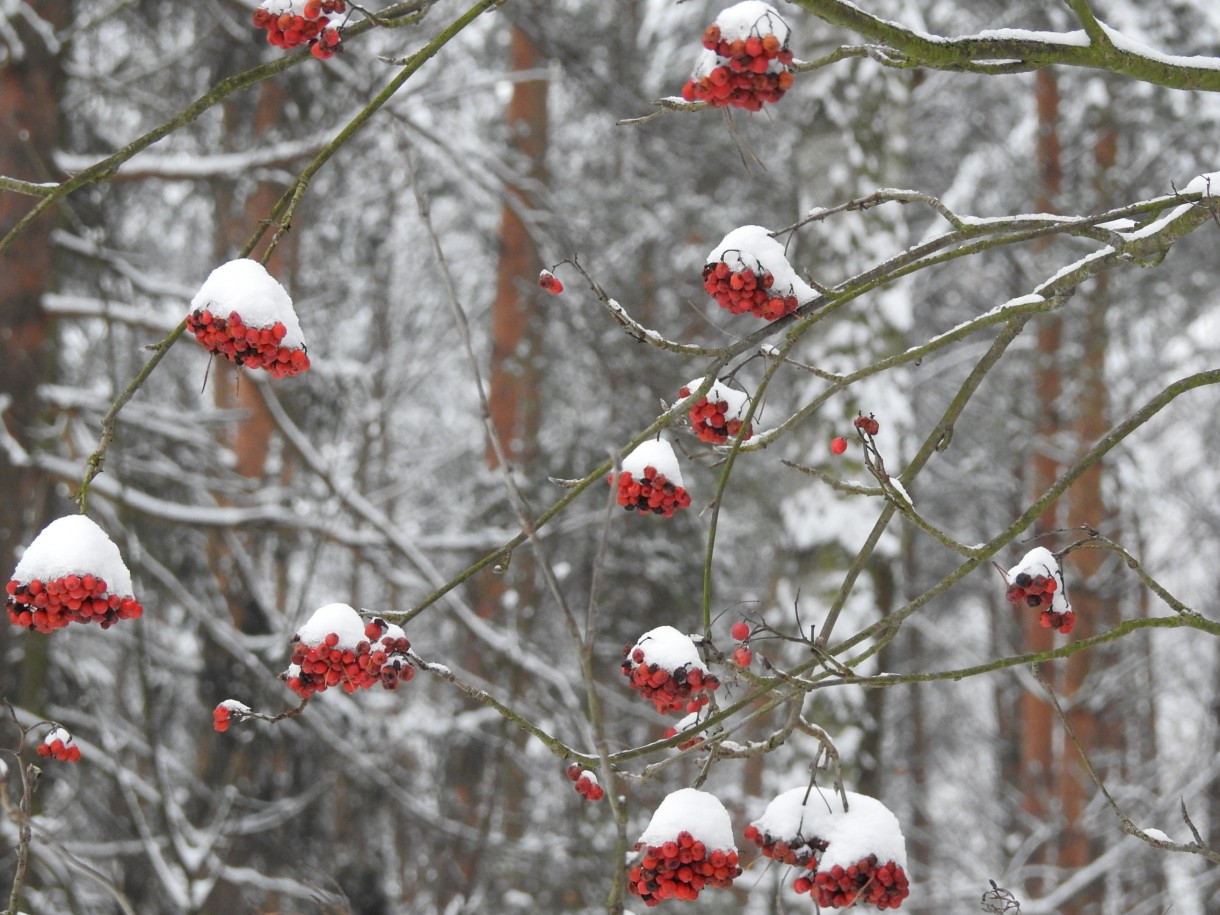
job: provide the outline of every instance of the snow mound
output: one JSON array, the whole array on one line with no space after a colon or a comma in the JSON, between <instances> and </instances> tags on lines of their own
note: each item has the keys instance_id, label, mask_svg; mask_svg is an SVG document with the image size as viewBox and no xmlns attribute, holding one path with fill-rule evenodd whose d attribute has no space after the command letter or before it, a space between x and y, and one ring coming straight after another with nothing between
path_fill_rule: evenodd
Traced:
<instances>
[{"instance_id":1,"label":"snow mound","mask_svg":"<svg viewBox=\"0 0 1220 915\"><path fill-rule=\"evenodd\" d=\"M240 316L244 326L256 328L269 328L278 323L283 324L286 332L279 345L291 349L304 348L304 337L290 297L284 287L267 272L263 265L251 259L235 259L214 269L191 301L191 311L206 310L226 319L234 312Z\"/></svg>"},{"instance_id":2,"label":"snow mound","mask_svg":"<svg viewBox=\"0 0 1220 915\"><path fill-rule=\"evenodd\" d=\"M13 574L12 578L24 584L34 580L51 581L67 576L91 574L105 580L109 593L125 597L133 597L132 576L122 559L118 548L94 521L80 514L62 517L48 524L26 549Z\"/></svg>"},{"instance_id":3,"label":"snow mound","mask_svg":"<svg viewBox=\"0 0 1220 915\"><path fill-rule=\"evenodd\" d=\"M723 804L713 794L690 788L684 788L669 794L658 807L638 841L639 846L657 846L673 840L682 832L688 832L695 840L704 844L708 850L736 851L731 820Z\"/></svg>"}]
</instances>

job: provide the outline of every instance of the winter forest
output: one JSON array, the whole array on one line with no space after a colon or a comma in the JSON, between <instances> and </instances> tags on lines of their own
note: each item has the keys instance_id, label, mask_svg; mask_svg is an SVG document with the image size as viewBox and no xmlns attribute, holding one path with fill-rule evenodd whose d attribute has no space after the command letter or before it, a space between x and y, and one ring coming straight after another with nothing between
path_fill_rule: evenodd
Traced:
<instances>
[{"instance_id":1,"label":"winter forest","mask_svg":"<svg viewBox=\"0 0 1220 915\"><path fill-rule=\"evenodd\" d=\"M913 915L1213 915L1220 912L1220 611L1220 474L1214 469L1220 354L1220 8L1214 0L436 0L0 0L0 531L8 619L0 633L0 912L353 914L748 913L902 910Z\"/></svg>"}]
</instances>

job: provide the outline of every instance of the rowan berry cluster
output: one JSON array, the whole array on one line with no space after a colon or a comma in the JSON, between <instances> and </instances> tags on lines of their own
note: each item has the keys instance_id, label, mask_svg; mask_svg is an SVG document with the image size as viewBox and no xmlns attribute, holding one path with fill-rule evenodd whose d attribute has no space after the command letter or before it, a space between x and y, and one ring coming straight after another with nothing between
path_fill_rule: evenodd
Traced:
<instances>
[{"instance_id":1,"label":"rowan berry cluster","mask_svg":"<svg viewBox=\"0 0 1220 915\"><path fill-rule=\"evenodd\" d=\"M793 84L794 76L789 68L793 61L793 56L787 45L791 29L772 7L756 0L749 0L721 12L717 20L705 30L702 43L706 50L690 80L683 86L682 97L688 101L701 100L718 107L737 107L752 111L759 111L763 104L777 102Z\"/></svg>"},{"instance_id":2,"label":"rowan berry cluster","mask_svg":"<svg viewBox=\"0 0 1220 915\"><path fill-rule=\"evenodd\" d=\"M644 468L641 478L637 480L629 470L623 470L617 476L617 503L629 511L658 514L664 517L672 517L677 510L688 507L692 503L689 494L682 486L672 482L651 464ZM613 484L616 475L611 474L608 479Z\"/></svg>"},{"instance_id":3,"label":"rowan berry cluster","mask_svg":"<svg viewBox=\"0 0 1220 915\"><path fill-rule=\"evenodd\" d=\"M662 715L672 711L698 711L708 704L709 694L720 688L720 680L713 673L709 673L698 659L698 653L690 639L667 625L648 633L637 643L622 649L622 673L631 684L631 688L653 704ZM670 647L672 637L686 639L695 658L677 663L665 659L665 655L673 656ZM648 650L662 643L648 637L665 630L665 649L654 650L650 658Z\"/></svg>"},{"instance_id":4,"label":"rowan berry cluster","mask_svg":"<svg viewBox=\"0 0 1220 915\"><path fill-rule=\"evenodd\" d=\"M688 417L695 435L702 441L712 444L726 444L729 439L737 436L742 428L742 416L749 399L744 392L737 391L718 381L689 410ZM693 387L697 389L701 380L682 387L677 394L681 398L690 397ZM752 437L752 427L747 427L743 439L747 440Z\"/></svg>"},{"instance_id":5,"label":"rowan berry cluster","mask_svg":"<svg viewBox=\"0 0 1220 915\"><path fill-rule=\"evenodd\" d=\"M744 836L757 845L764 856L783 864L815 872L821 854L827 847L827 842L817 838L806 838L800 835L786 839L772 835L759 828L755 823L745 827ZM808 876L798 877L798 884L801 879L808 880ZM802 891L808 893L808 886Z\"/></svg>"},{"instance_id":6,"label":"rowan berry cluster","mask_svg":"<svg viewBox=\"0 0 1220 915\"><path fill-rule=\"evenodd\" d=\"M226 732L231 724L239 722L253 713L250 707L236 700L230 699L222 702L216 706L213 712L213 725L215 730L219 732Z\"/></svg>"},{"instance_id":7,"label":"rowan berry cluster","mask_svg":"<svg viewBox=\"0 0 1220 915\"><path fill-rule=\"evenodd\" d=\"M867 417L862 415L857 416L853 423L854 427L864 433L870 436L874 436L878 434L879 430L879 423L871 412Z\"/></svg>"},{"instance_id":8,"label":"rowan berry cluster","mask_svg":"<svg viewBox=\"0 0 1220 915\"><path fill-rule=\"evenodd\" d=\"M558 295L564 291L564 287L560 280L553 275L550 271L543 269L539 275L539 287L554 295Z\"/></svg>"},{"instance_id":9,"label":"rowan berry cluster","mask_svg":"<svg viewBox=\"0 0 1220 915\"><path fill-rule=\"evenodd\" d=\"M379 683L386 689L395 689L400 683L413 679L414 671L406 656L410 644L400 628L378 619L367 624L364 630L365 638L344 646L339 632L330 632L317 639L296 637L289 668L282 676L291 690L303 698L308 698L333 686L339 686L348 693L371 688Z\"/></svg>"},{"instance_id":10,"label":"rowan berry cluster","mask_svg":"<svg viewBox=\"0 0 1220 915\"><path fill-rule=\"evenodd\" d=\"M330 26L330 14L343 14L347 8L345 0L288 0L264 0L263 4L254 12L252 20L255 27L267 30L267 41L274 46L288 50L307 44L312 54L319 59L328 59L341 49L341 38L337 29Z\"/></svg>"},{"instance_id":11,"label":"rowan berry cluster","mask_svg":"<svg viewBox=\"0 0 1220 915\"><path fill-rule=\"evenodd\" d=\"M230 361L252 368L264 368L277 378L299 374L309 370L310 362L304 346L294 348L282 345L287 329L281 321L266 327L253 327L245 325L239 313L231 312L227 319L213 313L207 309L197 309L186 318L187 327L195 336L199 343L211 352L226 356Z\"/></svg>"},{"instance_id":12,"label":"rowan berry cluster","mask_svg":"<svg viewBox=\"0 0 1220 915\"><path fill-rule=\"evenodd\" d=\"M704 887L728 888L743 871L738 864L738 855L736 849L710 850L687 831L681 831L673 840L654 845L641 842L635 846L636 850L644 849L644 856L640 863L628 871L628 889L634 895L639 896L647 906L652 907L669 898L695 900Z\"/></svg>"},{"instance_id":13,"label":"rowan berry cluster","mask_svg":"<svg viewBox=\"0 0 1220 915\"><path fill-rule=\"evenodd\" d=\"M757 270L747 267L735 272L729 263L722 260L717 262L704 264L703 273L704 289L724 308L735 314L749 313L764 320L773 321L795 311L799 305L796 295L773 292L774 276L760 266Z\"/></svg>"},{"instance_id":14,"label":"rowan berry cluster","mask_svg":"<svg viewBox=\"0 0 1220 915\"><path fill-rule=\"evenodd\" d=\"M1010 569L1005 577L1009 583L1005 595L1006 599L1015 605L1040 610L1039 622L1043 628L1052 628L1064 634L1070 633L1074 627L1076 616L1069 604L1062 588L1058 561L1050 550L1040 547L1029 552L1016 567Z\"/></svg>"},{"instance_id":15,"label":"rowan berry cluster","mask_svg":"<svg viewBox=\"0 0 1220 915\"><path fill-rule=\"evenodd\" d=\"M66 626L71 622L98 623L104 628L108 628L119 620L139 618L144 611L141 605L133 596L123 596L108 592L106 581L89 573L81 574L70 574L48 581L33 579L27 582L11 579L6 586L7 596L6 605L11 622L42 633L48 633Z\"/></svg>"},{"instance_id":16,"label":"rowan berry cluster","mask_svg":"<svg viewBox=\"0 0 1220 915\"><path fill-rule=\"evenodd\" d=\"M80 748L76 745L70 733L62 727L53 727L36 750L39 756L45 758L53 758L59 761L68 762L76 762L80 760L81 754Z\"/></svg>"},{"instance_id":17,"label":"rowan berry cluster","mask_svg":"<svg viewBox=\"0 0 1220 915\"><path fill-rule=\"evenodd\" d=\"M604 797L605 791L601 786L596 775L592 770L586 769L578 763L572 763L566 770L566 777L574 783L575 790L588 801L595 802L600 800Z\"/></svg>"},{"instance_id":18,"label":"rowan berry cluster","mask_svg":"<svg viewBox=\"0 0 1220 915\"><path fill-rule=\"evenodd\" d=\"M809 892L818 906L825 908L846 908L864 903L872 905L879 909L897 909L909 894L908 880L903 868L891 860L879 865L877 855L870 855L845 868L837 864L813 874L812 879L803 877L794 882L794 889L799 893Z\"/></svg>"}]
</instances>

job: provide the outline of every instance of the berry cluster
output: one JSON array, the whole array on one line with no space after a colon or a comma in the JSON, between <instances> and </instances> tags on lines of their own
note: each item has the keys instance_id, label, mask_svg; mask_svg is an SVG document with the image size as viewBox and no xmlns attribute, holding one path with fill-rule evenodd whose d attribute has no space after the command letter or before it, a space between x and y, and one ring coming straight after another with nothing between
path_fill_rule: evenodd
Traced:
<instances>
[{"instance_id":1,"label":"berry cluster","mask_svg":"<svg viewBox=\"0 0 1220 915\"><path fill-rule=\"evenodd\" d=\"M716 676L707 672L701 667L689 662L674 669L668 669L655 662L649 663L645 649L639 645L629 646L624 648L624 659L621 665L622 673L629 678L631 688L653 703L658 712L663 713L684 710L691 713L696 712L709 702L709 693L717 689L720 684Z\"/></svg>"},{"instance_id":2,"label":"berry cluster","mask_svg":"<svg viewBox=\"0 0 1220 915\"><path fill-rule=\"evenodd\" d=\"M350 646L341 645L340 633L332 632L317 640L296 637L290 666L283 676L289 688L303 698L307 698L330 687L339 686L347 693L370 688L379 683L386 689L395 689L399 683L412 680L415 669L409 664L406 653L411 645L400 628L388 626L383 620L375 619L365 627L365 638Z\"/></svg>"},{"instance_id":3,"label":"berry cluster","mask_svg":"<svg viewBox=\"0 0 1220 915\"><path fill-rule=\"evenodd\" d=\"M752 662L752 650L747 643L752 634L751 626L743 620L739 620L731 627L731 636L740 643L733 651L733 660L741 667L749 667Z\"/></svg>"},{"instance_id":4,"label":"berry cluster","mask_svg":"<svg viewBox=\"0 0 1220 915\"><path fill-rule=\"evenodd\" d=\"M81 752L68 731L60 727L54 727L46 736L36 751L39 756L45 758L53 758L59 761L68 762L78 762L81 757Z\"/></svg>"},{"instance_id":5,"label":"berry cluster","mask_svg":"<svg viewBox=\"0 0 1220 915\"><path fill-rule=\"evenodd\" d=\"M1053 553L1043 547L1038 547L1026 554L1018 565L1009 570L1004 576L1008 584L1005 595L1007 600L1015 605L1040 610L1040 625L1045 628L1052 628L1064 634L1070 633L1074 627L1076 616L1069 604L1062 583L1058 560Z\"/></svg>"},{"instance_id":6,"label":"berry cluster","mask_svg":"<svg viewBox=\"0 0 1220 915\"><path fill-rule=\"evenodd\" d=\"M640 863L628 871L628 888L631 893L640 897L646 905L652 907L669 898L695 900L705 886L727 888L742 871L738 864L738 855L735 849L709 850L688 831L680 831L674 840L654 845L638 842L635 850L643 849L644 856Z\"/></svg>"},{"instance_id":7,"label":"berry cluster","mask_svg":"<svg viewBox=\"0 0 1220 915\"><path fill-rule=\"evenodd\" d=\"M880 865L877 856L872 854L845 868L837 864L814 874L812 878L803 877L794 882L794 889L799 893L810 892L818 906L826 908L845 908L864 903L872 905L879 909L897 909L909 894L908 880L904 870L892 860Z\"/></svg>"},{"instance_id":8,"label":"berry cluster","mask_svg":"<svg viewBox=\"0 0 1220 915\"><path fill-rule=\"evenodd\" d=\"M197 309L186 318L187 327L208 351L226 356L231 361L252 368L264 368L278 378L295 375L307 371L311 365L304 346L293 348L281 344L288 330L282 322L276 322L268 327L254 327L245 325L240 315L233 311L226 319L206 309Z\"/></svg>"},{"instance_id":9,"label":"berry cluster","mask_svg":"<svg viewBox=\"0 0 1220 915\"><path fill-rule=\"evenodd\" d=\"M760 266L757 270L746 267L735 272L730 264L722 260L717 262L704 264L703 277L705 290L724 308L735 314L749 313L764 320L773 321L795 311L799 305L797 297L792 294L783 295L772 292L775 281L773 274Z\"/></svg>"},{"instance_id":10,"label":"berry cluster","mask_svg":"<svg viewBox=\"0 0 1220 915\"><path fill-rule=\"evenodd\" d=\"M793 867L815 871L818 865L819 857L827 847L827 842L817 838L805 838L799 834L795 837L788 840L774 836L760 828L754 823L745 828L744 837L755 843L765 857ZM794 886L804 886L797 892L809 892L809 876L797 877L797 882Z\"/></svg>"},{"instance_id":11,"label":"berry cluster","mask_svg":"<svg viewBox=\"0 0 1220 915\"><path fill-rule=\"evenodd\" d=\"M659 514L664 517L671 517L679 509L688 507L691 503L689 493L680 485L670 481L653 466L648 464L643 470L642 476L638 481L629 470L623 470L618 475L617 500L619 505L630 511ZM607 479L613 485L614 473Z\"/></svg>"},{"instance_id":12,"label":"berry cluster","mask_svg":"<svg viewBox=\"0 0 1220 915\"><path fill-rule=\"evenodd\" d=\"M329 14L340 14L346 12L346 0L304 0L304 4L297 0L267 0L254 12L252 20L255 27L267 30L267 39L270 44L286 51L307 43L313 55L319 59L328 59L341 49L341 38L337 29L330 26Z\"/></svg>"},{"instance_id":13,"label":"berry cluster","mask_svg":"<svg viewBox=\"0 0 1220 915\"><path fill-rule=\"evenodd\" d=\"M549 270L543 269L539 275L539 287L554 295L558 295L564 291L564 286Z\"/></svg>"},{"instance_id":14,"label":"berry cluster","mask_svg":"<svg viewBox=\"0 0 1220 915\"><path fill-rule=\"evenodd\" d=\"M787 46L790 29L776 11L765 3L747 1L722 12L716 21L705 30L702 41L705 51L689 81L683 86L682 97L688 101L701 100L718 107L737 107L752 111L760 110L763 103L776 103L792 85L795 77L789 68L794 58Z\"/></svg>"},{"instance_id":15,"label":"berry cluster","mask_svg":"<svg viewBox=\"0 0 1220 915\"><path fill-rule=\"evenodd\" d=\"M232 723L237 723L252 714L250 707L236 700L230 699L224 701L217 705L213 712L213 725L215 730L219 732L226 732Z\"/></svg>"},{"instance_id":16,"label":"berry cluster","mask_svg":"<svg viewBox=\"0 0 1220 915\"><path fill-rule=\"evenodd\" d=\"M575 791L589 801L595 802L603 799L605 792L593 770L584 769L579 763L573 763L566 769L566 775L568 779L574 782Z\"/></svg>"},{"instance_id":17,"label":"berry cluster","mask_svg":"<svg viewBox=\"0 0 1220 915\"><path fill-rule=\"evenodd\" d=\"M742 428L742 417L749 399L744 392L736 391L717 381L689 410L688 417L695 435L702 441L712 444L725 444L729 439L737 436ZM699 388L701 380L682 387L677 394L681 398L689 397L693 388ZM747 427L742 439L748 440L752 435L752 427Z\"/></svg>"},{"instance_id":18,"label":"berry cluster","mask_svg":"<svg viewBox=\"0 0 1220 915\"><path fill-rule=\"evenodd\" d=\"M867 417L860 415L854 420L854 427L869 436L874 436L878 434L879 430L879 423L871 412Z\"/></svg>"},{"instance_id":19,"label":"berry cluster","mask_svg":"<svg viewBox=\"0 0 1220 915\"><path fill-rule=\"evenodd\" d=\"M1058 612L1051 609L1058 584L1053 576L1037 575L1022 572L1017 575L1007 589L1005 597L1011 603L1036 609L1041 607L1040 622L1044 628L1053 628L1066 634L1073 629L1075 620L1074 610Z\"/></svg>"},{"instance_id":20,"label":"berry cluster","mask_svg":"<svg viewBox=\"0 0 1220 915\"><path fill-rule=\"evenodd\" d=\"M132 596L121 596L107 591L107 581L90 573L65 575L49 581L34 579L27 582L12 578L6 585L7 596L6 604L11 622L39 632L48 633L74 622L97 622L104 628L108 628L119 620L139 618L143 612L141 604Z\"/></svg>"}]
</instances>

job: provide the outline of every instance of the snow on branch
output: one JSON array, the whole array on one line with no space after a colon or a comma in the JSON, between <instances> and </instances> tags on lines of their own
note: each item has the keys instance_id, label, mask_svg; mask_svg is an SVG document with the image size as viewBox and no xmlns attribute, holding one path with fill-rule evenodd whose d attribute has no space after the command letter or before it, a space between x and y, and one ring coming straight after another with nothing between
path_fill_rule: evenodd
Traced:
<instances>
[{"instance_id":1,"label":"snow on branch","mask_svg":"<svg viewBox=\"0 0 1220 915\"><path fill-rule=\"evenodd\" d=\"M1098 69L1173 89L1220 91L1220 58L1168 55L1145 46L1100 23L1083 0L1070 2L1084 29L1068 32L1034 31L1019 29L992 29L968 36L948 37L927 33L873 15L844 0L792 0L797 5L825 21L884 45L893 66L995 74L1025 72L1053 65Z\"/></svg>"}]
</instances>

